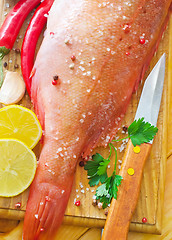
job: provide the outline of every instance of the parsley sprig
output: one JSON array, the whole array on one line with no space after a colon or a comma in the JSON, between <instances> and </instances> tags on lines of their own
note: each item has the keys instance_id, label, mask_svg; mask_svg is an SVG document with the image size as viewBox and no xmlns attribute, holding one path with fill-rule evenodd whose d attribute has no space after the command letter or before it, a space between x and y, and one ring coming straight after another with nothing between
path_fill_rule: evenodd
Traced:
<instances>
[{"instance_id":1,"label":"parsley sprig","mask_svg":"<svg viewBox=\"0 0 172 240\"><path fill-rule=\"evenodd\" d=\"M118 188L120 185L122 180L122 176L116 174L117 162L117 151L113 144L109 142L110 153L107 159L105 159L98 153L92 156L92 160L87 162L85 165L84 169L87 170L87 174L89 179L89 185L92 186L98 185L99 183L103 184L96 189L96 199L103 203L102 207L105 208L109 205L113 197L117 200L117 196ZM128 136L124 138L116 140L112 140L112 142L118 142L128 138L130 138L134 146L149 142L153 139L159 128L152 126L149 122L145 122L143 117L140 119L136 120L129 126L128 131ZM109 178L107 174L107 169L112 153L112 148L115 152L115 163L114 170L111 176Z\"/></svg>"},{"instance_id":2,"label":"parsley sprig","mask_svg":"<svg viewBox=\"0 0 172 240\"><path fill-rule=\"evenodd\" d=\"M85 166L84 169L87 170L87 174L89 179L90 179L89 184L90 186L94 186L99 184L99 180L102 183L104 183L107 178L107 167L110 162L110 159L105 159L98 153L97 153L91 157L93 161L88 161Z\"/></svg>"},{"instance_id":3,"label":"parsley sprig","mask_svg":"<svg viewBox=\"0 0 172 240\"><path fill-rule=\"evenodd\" d=\"M118 175L112 174L112 176L108 177L105 181L105 183L99 186L96 191L96 199L103 203L102 207L105 208L109 205L113 197L116 199L117 199L118 186L120 185L122 180L122 176Z\"/></svg>"},{"instance_id":4,"label":"parsley sprig","mask_svg":"<svg viewBox=\"0 0 172 240\"><path fill-rule=\"evenodd\" d=\"M141 145L143 143L147 143L151 141L157 133L158 129L159 128L155 127L148 122L146 122L145 123L144 118L140 118L142 119L135 120L128 128L128 136L122 139L114 140L112 140L112 142L116 142L120 141L124 139L130 138L134 146L139 145Z\"/></svg>"}]
</instances>

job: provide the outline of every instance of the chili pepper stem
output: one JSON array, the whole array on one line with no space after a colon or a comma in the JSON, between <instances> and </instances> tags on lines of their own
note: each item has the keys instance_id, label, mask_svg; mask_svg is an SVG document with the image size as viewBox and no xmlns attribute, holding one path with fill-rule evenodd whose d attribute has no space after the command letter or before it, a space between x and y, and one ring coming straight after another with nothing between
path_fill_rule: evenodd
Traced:
<instances>
[{"instance_id":1,"label":"chili pepper stem","mask_svg":"<svg viewBox=\"0 0 172 240\"><path fill-rule=\"evenodd\" d=\"M2 58L10 52L10 49L9 49L4 46L0 46L0 59L4 59Z\"/></svg>"},{"instance_id":2,"label":"chili pepper stem","mask_svg":"<svg viewBox=\"0 0 172 240\"><path fill-rule=\"evenodd\" d=\"M2 61L5 55L7 55L10 51L10 49L8 49L4 46L0 47L0 78L1 76L0 81L0 89L3 83L4 74L3 73L3 61Z\"/></svg>"},{"instance_id":3,"label":"chili pepper stem","mask_svg":"<svg viewBox=\"0 0 172 240\"><path fill-rule=\"evenodd\" d=\"M1 75L0 84L0 89L3 83L3 76L4 78L3 69L2 58L0 58L0 77Z\"/></svg>"}]
</instances>

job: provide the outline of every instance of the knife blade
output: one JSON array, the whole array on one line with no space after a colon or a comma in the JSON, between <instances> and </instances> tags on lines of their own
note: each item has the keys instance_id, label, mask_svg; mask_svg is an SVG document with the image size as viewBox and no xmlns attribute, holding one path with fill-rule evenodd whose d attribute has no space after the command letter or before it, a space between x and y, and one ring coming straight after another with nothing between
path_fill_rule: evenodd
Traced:
<instances>
[{"instance_id":1,"label":"knife blade","mask_svg":"<svg viewBox=\"0 0 172 240\"><path fill-rule=\"evenodd\" d=\"M136 112L135 119L136 120L143 117L145 121L151 123L151 125L152 125L156 126L157 122L161 99L163 88L165 72L165 54L163 54L147 78L144 84L138 107Z\"/></svg>"},{"instance_id":2,"label":"knife blade","mask_svg":"<svg viewBox=\"0 0 172 240\"><path fill-rule=\"evenodd\" d=\"M140 191L142 176L145 163L150 153L151 148L153 140L148 143L144 143L140 145L140 152L136 154L133 150L133 143L129 140L124 156L122 165L119 173L123 178L122 183L119 188L117 200L113 198L110 207L105 225L105 227L103 231L102 240L123 240L127 239L129 229L129 225L133 214L136 207ZM145 81L144 85L138 106L135 117L135 121L143 117L145 121L150 123L156 127L159 112L163 88L165 72L165 54L163 54ZM134 170L134 174L130 175L127 171L130 167Z\"/></svg>"}]
</instances>

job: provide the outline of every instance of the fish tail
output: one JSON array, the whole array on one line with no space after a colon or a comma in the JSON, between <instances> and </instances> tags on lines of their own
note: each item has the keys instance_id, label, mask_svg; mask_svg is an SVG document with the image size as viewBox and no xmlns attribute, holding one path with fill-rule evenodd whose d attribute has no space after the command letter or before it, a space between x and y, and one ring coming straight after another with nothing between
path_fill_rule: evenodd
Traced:
<instances>
[{"instance_id":1,"label":"fish tail","mask_svg":"<svg viewBox=\"0 0 172 240\"><path fill-rule=\"evenodd\" d=\"M54 234L60 226L62 222L65 211L67 205L71 190L73 179L69 179L68 183L70 184L64 190L64 187L55 186L51 184L47 183L39 183L33 182L31 187L25 215L23 231L23 240L39 240L41 235L45 235L49 237L46 239L53 239Z\"/></svg>"}]
</instances>

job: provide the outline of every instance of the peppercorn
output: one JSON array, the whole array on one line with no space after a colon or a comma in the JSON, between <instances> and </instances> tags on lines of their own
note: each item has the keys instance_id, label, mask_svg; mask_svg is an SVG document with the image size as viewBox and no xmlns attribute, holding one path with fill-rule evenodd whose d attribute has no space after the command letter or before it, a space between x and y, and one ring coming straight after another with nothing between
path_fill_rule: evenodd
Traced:
<instances>
[{"instance_id":1,"label":"peppercorn","mask_svg":"<svg viewBox=\"0 0 172 240\"><path fill-rule=\"evenodd\" d=\"M73 60L74 62L76 58L73 54L71 57L72 62Z\"/></svg>"},{"instance_id":2,"label":"peppercorn","mask_svg":"<svg viewBox=\"0 0 172 240\"><path fill-rule=\"evenodd\" d=\"M19 68L19 66L20 65L16 64L14 66L15 69Z\"/></svg>"},{"instance_id":3,"label":"peppercorn","mask_svg":"<svg viewBox=\"0 0 172 240\"><path fill-rule=\"evenodd\" d=\"M22 208L21 207L21 203L19 202L15 204L15 208L18 209Z\"/></svg>"},{"instance_id":4,"label":"peppercorn","mask_svg":"<svg viewBox=\"0 0 172 240\"><path fill-rule=\"evenodd\" d=\"M147 221L148 220L144 217L142 220L143 223L146 223Z\"/></svg>"},{"instance_id":5,"label":"peppercorn","mask_svg":"<svg viewBox=\"0 0 172 240\"><path fill-rule=\"evenodd\" d=\"M80 167L83 167L85 165L84 161L80 161L79 164Z\"/></svg>"},{"instance_id":6,"label":"peppercorn","mask_svg":"<svg viewBox=\"0 0 172 240\"><path fill-rule=\"evenodd\" d=\"M18 55L20 53L20 49L18 48L16 48L15 51Z\"/></svg>"},{"instance_id":7,"label":"peppercorn","mask_svg":"<svg viewBox=\"0 0 172 240\"><path fill-rule=\"evenodd\" d=\"M7 66L7 62L4 62L4 66L6 69Z\"/></svg>"},{"instance_id":8,"label":"peppercorn","mask_svg":"<svg viewBox=\"0 0 172 240\"><path fill-rule=\"evenodd\" d=\"M53 80L52 83L52 85L57 85L57 81L55 80Z\"/></svg>"},{"instance_id":9,"label":"peppercorn","mask_svg":"<svg viewBox=\"0 0 172 240\"><path fill-rule=\"evenodd\" d=\"M105 216L109 215L108 214L108 208L106 208L104 212Z\"/></svg>"},{"instance_id":10,"label":"peppercorn","mask_svg":"<svg viewBox=\"0 0 172 240\"><path fill-rule=\"evenodd\" d=\"M77 206L80 206L80 201L79 200L75 202L76 207Z\"/></svg>"},{"instance_id":11,"label":"peppercorn","mask_svg":"<svg viewBox=\"0 0 172 240\"><path fill-rule=\"evenodd\" d=\"M144 38L140 38L140 40L139 40L141 44L144 44L145 43L145 39Z\"/></svg>"},{"instance_id":12,"label":"peppercorn","mask_svg":"<svg viewBox=\"0 0 172 240\"><path fill-rule=\"evenodd\" d=\"M123 131L127 132L126 131L128 130L128 127L127 126L123 126Z\"/></svg>"},{"instance_id":13,"label":"peppercorn","mask_svg":"<svg viewBox=\"0 0 172 240\"><path fill-rule=\"evenodd\" d=\"M54 75L53 78L54 80L58 80L58 76L56 75Z\"/></svg>"},{"instance_id":14,"label":"peppercorn","mask_svg":"<svg viewBox=\"0 0 172 240\"><path fill-rule=\"evenodd\" d=\"M97 205L97 200L95 199L92 200L92 205L95 206Z\"/></svg>"}]
</instances>

